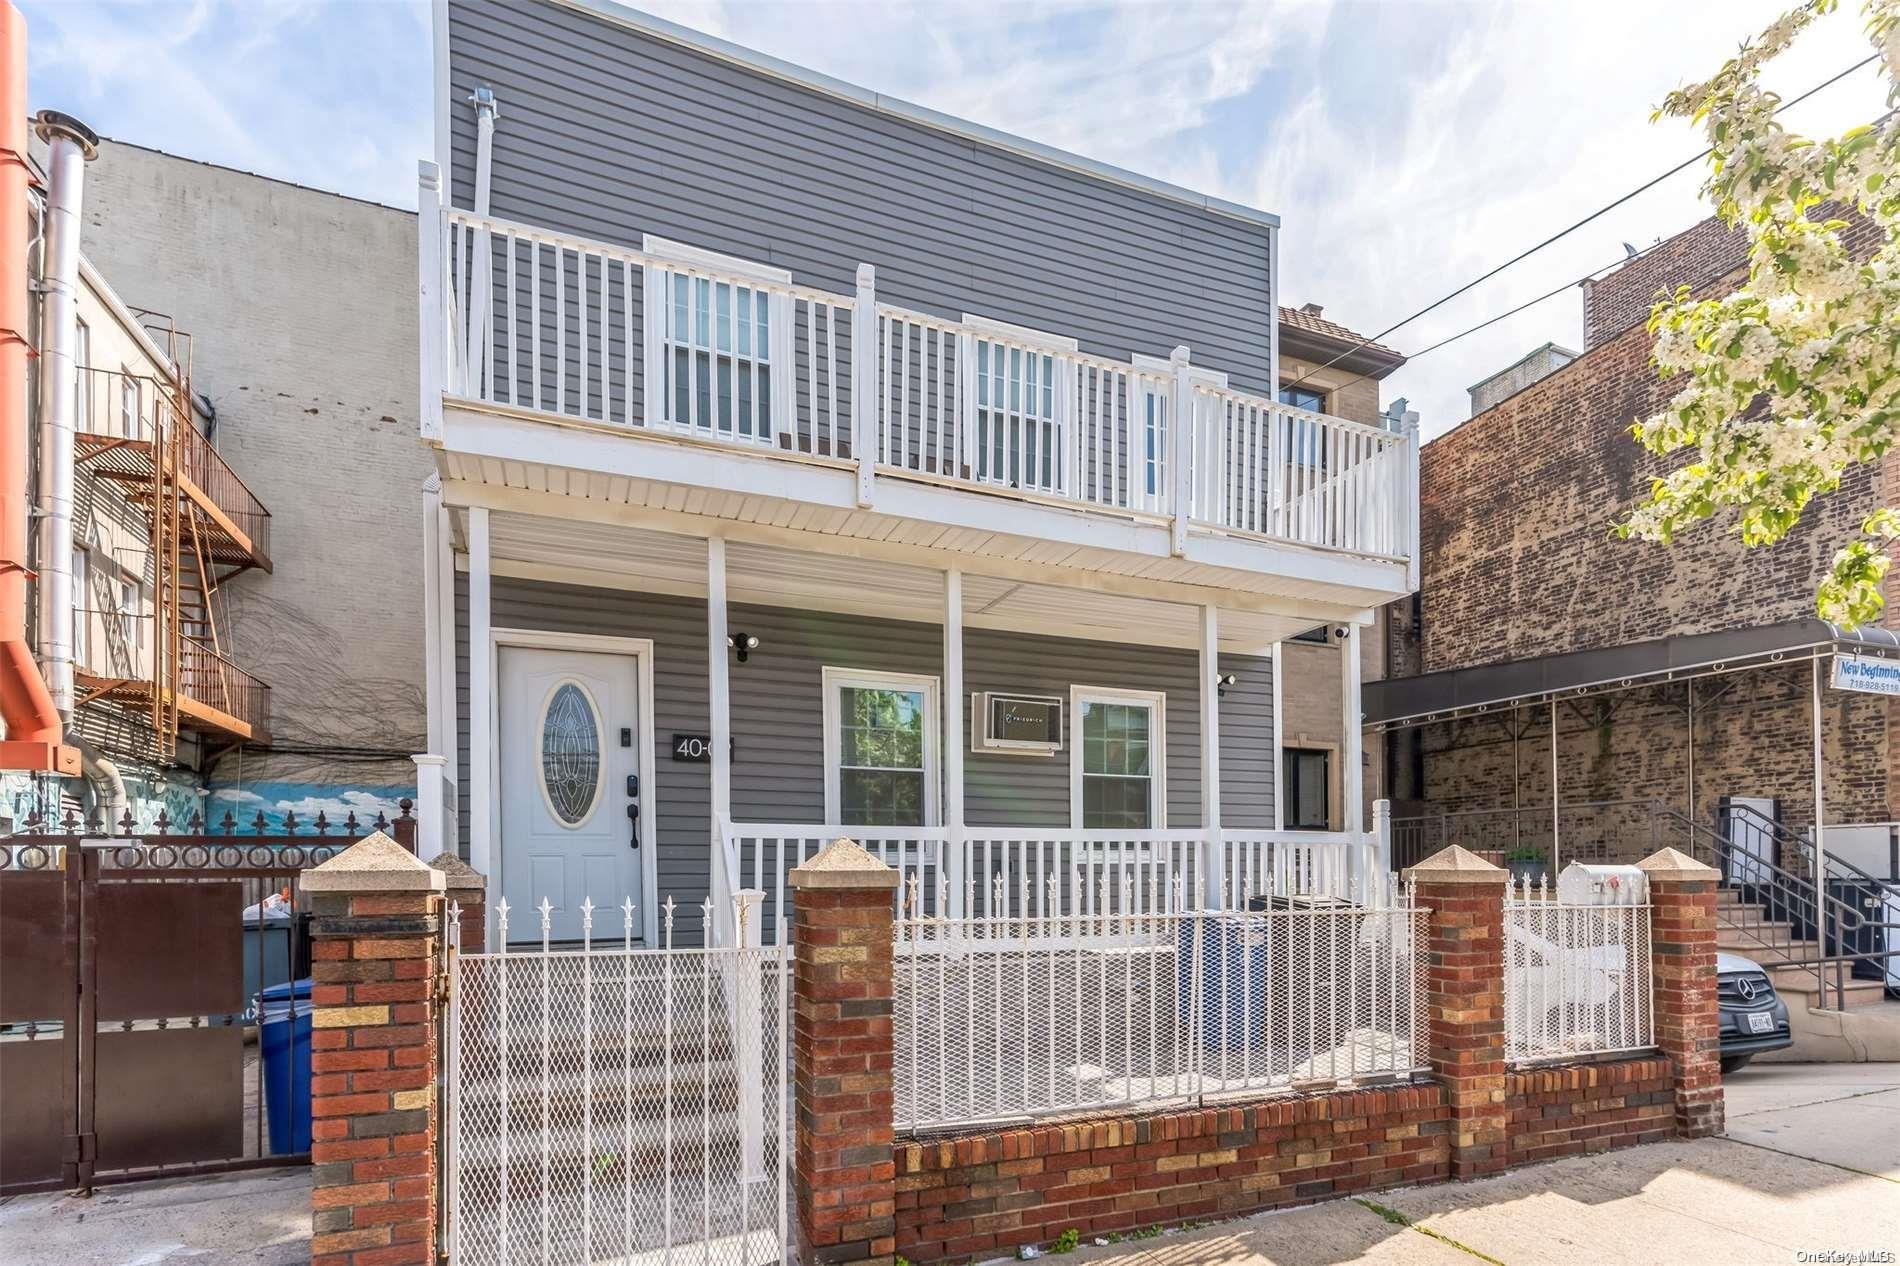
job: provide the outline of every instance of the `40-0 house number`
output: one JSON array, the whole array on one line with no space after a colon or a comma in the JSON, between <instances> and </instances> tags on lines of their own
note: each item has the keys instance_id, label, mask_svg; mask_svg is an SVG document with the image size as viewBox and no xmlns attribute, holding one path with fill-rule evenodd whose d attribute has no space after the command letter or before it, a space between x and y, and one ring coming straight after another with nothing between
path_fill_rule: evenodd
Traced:
<instances>
[{"instance_id":1,"label":"40-0 house number","mask_svg":"<svg viewBox=\"0 0 1900 1266\"><path fill-rule=\"evenodd\" d=\"M699 733L685 733L675 732L672 736L672 759L679 762L696 763L710 763L711 741L710 735ZM736 749L736 744L731 744L729 750Z\"/></svg>"}]
</instances>

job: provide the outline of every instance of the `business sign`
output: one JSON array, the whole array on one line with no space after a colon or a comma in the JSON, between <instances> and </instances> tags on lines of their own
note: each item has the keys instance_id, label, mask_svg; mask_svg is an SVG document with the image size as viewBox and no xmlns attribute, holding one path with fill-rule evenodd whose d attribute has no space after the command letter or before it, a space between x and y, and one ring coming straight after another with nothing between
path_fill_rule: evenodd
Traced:
<instances>
[{"instance_id":1,"label":"business sign","mask_svg":"<svg viewBox=\"0 0 1900 1266\"><path fill-rule=\"evenodd\" d=\"M1859 654L1838 654L1834 657L1831 684L1836 689L1900 697L1900 659L1887 659Z\"/></svg>"}]
</instances>

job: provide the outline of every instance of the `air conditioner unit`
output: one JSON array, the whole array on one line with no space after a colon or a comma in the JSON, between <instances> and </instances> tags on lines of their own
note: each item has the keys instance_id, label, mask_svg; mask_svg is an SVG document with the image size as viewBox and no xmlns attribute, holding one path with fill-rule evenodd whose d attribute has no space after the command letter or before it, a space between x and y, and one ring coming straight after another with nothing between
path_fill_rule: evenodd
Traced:
<instances>
[{"instance_id":1,"label":"air conditioner unit","mask_svg":"<svg viewBox=\"0 0 1900 1266\"><path fill-rule=\"evenodd\" d=\"M977 691L972 697L971 751L1034 756L1053 756L1061 749L1063 740L1063 701L1060 697Z\"/></svg>"}]
</instances>

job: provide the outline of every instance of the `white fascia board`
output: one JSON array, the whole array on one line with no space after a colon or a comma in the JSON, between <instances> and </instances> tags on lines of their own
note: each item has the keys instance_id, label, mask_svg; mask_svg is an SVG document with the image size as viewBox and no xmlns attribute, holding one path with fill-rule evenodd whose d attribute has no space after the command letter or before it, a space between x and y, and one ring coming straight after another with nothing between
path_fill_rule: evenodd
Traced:
<instances>
[{"instance_id":1,"label":"white fascia board","mask_svg":"<svg viewBox=\"0 0 1900 1266\"><path fill-rule=\"evenodd\" d=\"M1217 534L1189 532L1184 557L1190 562L1352 590L1357 595L1346 599L1351 606L1376 606L1408 595L1405 563Z\"/></svg>"},{"instance_id":2,"label":"white fascia board","mask_svg":"<svg viewBox=\"0 0 1900 1266\"><path fill-rule=\"evenodd\" d=\"M719 59L866 108L1091 177L1126 186L1214 213L1277 230L1281 218L1276 214L1206 194L946 114L790 63L610 0L552 0L557 4Z\"/></svg>"}]
</instances>

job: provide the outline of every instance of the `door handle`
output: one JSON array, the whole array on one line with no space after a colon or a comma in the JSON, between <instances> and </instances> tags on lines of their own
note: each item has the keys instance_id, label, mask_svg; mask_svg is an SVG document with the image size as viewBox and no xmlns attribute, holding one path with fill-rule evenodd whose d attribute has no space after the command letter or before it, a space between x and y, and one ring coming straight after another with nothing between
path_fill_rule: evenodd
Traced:
<instances>
[{"instance_id":1,"label":"door handle","mask_svg":"<svg viewBox=\"0 0 1900 1266\"><path fill-rule=\"evenodd\" d=\"M628 803L627 808L627 815L630 821L631 837L630 847L634 850L638 850L641 845L640 830L640 811L638 803Z\"/></svg>"}]
</instances>

